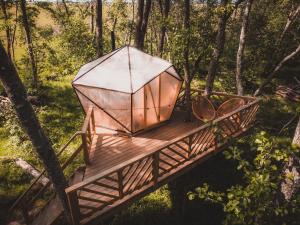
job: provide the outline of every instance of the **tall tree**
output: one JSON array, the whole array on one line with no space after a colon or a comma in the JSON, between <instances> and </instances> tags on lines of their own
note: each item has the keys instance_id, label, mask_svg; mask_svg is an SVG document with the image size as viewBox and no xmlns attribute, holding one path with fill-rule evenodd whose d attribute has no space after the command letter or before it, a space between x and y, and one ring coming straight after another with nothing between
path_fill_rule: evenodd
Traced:
<instances>
[{"instance_id":1,"label":"tall tree","mask_svg":"<svg viewBox=\"0 0 300 225\"><path fill-rule=\"evenodd\" d=\"M280 200L291 201L293 196L299 191L300 187L300 158L295 154L294 154L290 156L288 160L285 164L283 168L283 174L284 179L282 180L280 189L283 198L279 199ZM300 146L300 116L295 130L294 135L292 142L293 145L299 148Z\"/></svg>"},{"instance_id":2,"label":"tall tree","mask_svg":"<svg viewBox=\"0 0 300 225\"><path fill-rule=\"evenodd\" d=\"M135 40L135 47L142 49L144 48L144 44L145 36L147 29L149 15L151 10L152 0L146 0L146 2L145 4L145 0L138 0L137 10L136 21Z\"/></svg>"},{"instance_id":3,"label":"tall tree","mask_svg":"<svg viewBox=\"0 0 300 225\"><path fill-rule=\"evenodd\" d=\"M8 1L0 0L1 7L4 19L5 28L6 38L7 53L10 58L11 58L11 30L9 24L9 20L7 11L7 7Z\"/></svg>"},{"instance_id":4,"label":"tall tree","mask_svg":"<svg viewBox=\"0 0 300 225\"><path fill-rule=\"evenodd\" d=\"M240 34L239 45L236 58L236 83L237 91L238 95L243 95L244 93L242 82L243 62L244 49L245 47L246 36L250 12L253 1L254 0L248 0L245 5L244 12L242 18L242 25Z\"/></svg>"},{"instance_id":5,"label":"tall tree","mask_svg":"<svg viewBox=\"0 0 300 225\"><path fill-rule=\"evenodd\" d=\"M162 24L160 30L160 39L158 47L158 51L161 58L163 55L164 47L166 35L167 27L166 25L170 10L170 0L159 0L159 5L161 13L163 19Z\"/></svg>"},{"instance_id":6,"label":"tall tree","mask_svg":"<svg viewBox=\"0 0 300 225\"><path fill-rule=\"evenodd\" d=\"M183 68L184 66L185 95L186 108L188 113L186 118L189 122L191 119L191 101L190 90L191 78L190 71L189 58L190 38L190 0L184 0L184 28L185 40L183 53L184 61Z\"/></svg>"},{"instance_id":7,"label":"tall tree","mask_svg":"<svg viewBox=\"0 0 300 225\"><path fill-rule=\"evenodd\" d=\"M22 21L25 32L27 47L28 52L32 70L32 76L33 78L32 83L33 87L37 87L38 85L38 79L36 63L33 47L33 44L32 39L30 26L28 20L26 5L26 0L21 0L20 2L20 6L22 14Z\"/></svg>"},{"instance_id":8,"label":"tall tree","mask_svg":"<svg viewBox=\"0 0 300 225\"><path fill-rule=\"evenodd\" d=\"M220 6L222 9L220 15L218 19L217 31L216 42L216 46L214 47L211 61L209 67L207 78L205 90L205 94L209 96L211 94L216 74L218 66L219 60L223 52L224 48L225 38L225 34L226 24L229 17L227 12L226 7L228 3L228 0L221 0Z\"/></svg>"},{"instance_id":9,"label":"tall tree","mask_svg":"<svg viewBox=\"0 0 300 225\"><path fill-rule=\"evenodd\" d=\"M8 56L1 42L0 43L0 79L7 94L13 105L19 119L24 129L31 141L39 157L42 161L52 183L61 202L66 214L67 218L69 218L68 208L67 201L67 197L65 191L66 186L67 188L67 182L65 178L61 168L59 162L51 145L49 140L45 134L39 122L33 109L31 104L27 100L27 94L24 86L21 81L15 68L11 60Z\"/></svg>"},{"instance_id":10,"label":"tall tree","mask_svg":"<svg viewBox=\"0 0 300 225\"><path fill-rule=\"evenodd\" d=\"M97 53L98 57L101 57L103 54L103 28L102 11L102 0L96 0L96 35Z\"/></svg>"}]
</instances>

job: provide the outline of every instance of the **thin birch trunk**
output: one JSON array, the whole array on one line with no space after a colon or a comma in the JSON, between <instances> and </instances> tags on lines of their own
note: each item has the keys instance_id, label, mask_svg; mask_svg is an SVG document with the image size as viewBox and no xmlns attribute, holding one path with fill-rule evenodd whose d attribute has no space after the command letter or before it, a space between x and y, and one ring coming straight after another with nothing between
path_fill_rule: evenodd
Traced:
<instances>
[{"instance_id":1,"label":"thin birch trunk","mask_svg":"<svg viewBox=\"0 0 300 225\"><path fill-rule=\"evenodd\" d=\"M243 95L244 93L242 82L243 64L243 59L245 46L246 36L249 20L249 16L253 0L248 0L246 3L243 15L242 21L242 25L240 34L239 47L237 52L236 61L236 83L237 91L238 95Z\"/></svg>"}]
</instances>

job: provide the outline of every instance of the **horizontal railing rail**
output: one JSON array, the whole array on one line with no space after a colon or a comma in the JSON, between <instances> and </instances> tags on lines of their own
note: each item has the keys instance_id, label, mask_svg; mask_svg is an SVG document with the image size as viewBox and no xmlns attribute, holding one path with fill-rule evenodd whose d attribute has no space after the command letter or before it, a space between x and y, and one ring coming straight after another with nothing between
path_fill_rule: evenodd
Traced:
<instances>
[{"instance_id":1,"label":"horizontal railing rail","mask_svg":"<svg viewBox=\"0 0 300 225\"><path fill-rule=\"evenodd\" d=\"M179 167L184 165L200 155L209 149L215 150L221 145L226 143L228 138L232 137L249 128L254 120L258 107L259 100L254 98L250 98L247 104L228 114L218 118L168 142L164 145L142 154L89 178L66 189L72 218L74 224L78 224L95 213L116 202L138 190L151 184L155 185L164 179Z\"/></svg>"},{"instance_id":2,"label":"horizontal railing rail","mask_svg":"<svg viewBox=\"0 0 300 225\"><path fill-rule=\"evenodd\" d=\"M245 100L248 102L256 100L256 98L252 96L242 96L233 94L229 94L225 92L218 92L214 91L211 95L211 98L219 101L223 101L227 98L241 98ZM185 90L183 89L181 89L179 96L177 100L177 105L179 106L183 106L185 101ZM204 94L204 90L192 89L191 90L191 98L196 97L198 94L202 95Z\"/></svg>"},{"instance_id":3,"label":"horizontal railing rail","mask_svg":"<svg viewBox=\"0 0 300 225\"><path fill-rule=\"evenodd\" d=\"M74 133L71 137L63 146L57 153L57 157L59 158L71 144L75 141L77 137L81 137L81 142L77 148L73 152L61 165L63 172L71 164L82 150L84 154L84 160L86 164L89 162L88 155L91 147L93 135L95 134L94 116L93 109L94 108L90 107L87 113L81 130ZM45 185L41 188L31 198L28 196L33 188L45 174L47 170L43 170L38 177L33 180L29 186L17 199L12 205L9 210L11 212L21 207L24 218L29 216L24 214L28 213L26 209L31 207L37 199L41 198L44 193L52 186L50 181Z\"/></svg>"}]
</instances>

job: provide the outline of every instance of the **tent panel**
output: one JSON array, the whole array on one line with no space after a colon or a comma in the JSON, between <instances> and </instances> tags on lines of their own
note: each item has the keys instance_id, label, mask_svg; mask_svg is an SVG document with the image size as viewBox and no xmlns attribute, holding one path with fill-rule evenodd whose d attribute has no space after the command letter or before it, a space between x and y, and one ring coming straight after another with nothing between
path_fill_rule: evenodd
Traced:
<instances>
[{"instance_id":1,"label":"tent panel","mask_svg":"<svg viewBox=\"0 0 300 225\"><path fill-rule=\"evenodd\" d=\"M171 67L166 70L166 71L175 77L181 80L182 80L182 79L178 74L175 69L174 66L171 66Z\"/></svg>"},{"instance_id":2,"label":"tent panel","mask_svg":"<svg viewBox=\"0 0 300 225\"><path fill-rule=\"evenodd\" d=\"M150 92L150 87L149 89L146 85L144 88L145 88L146 102L146 106L145 104L146 110L146 125L147 127L153 125L158 122L159 122L158 119L155 108L154 103L151 97Z\"/></svg>"},{"instance_id":3,"label":"tent panel","mask_svg":"<svg viewBox=\"0 0 300 225\"><path fill-rule=\"evenodd\" d=\"M157 76L163 71L172 65L170 63L164 60L147 54L137 49L130 47L129 46L130 63L131 67L132 83L132 88L133 92L135 92L145 85L147 83Z\"/></svg>"},{"instance_id":4,"label":"tent panel","mask_svg":"<svg viewBox=\"0 0 300 225\"><path fill-rule=\"evenodd\" d=\"M181 84L182 82L177 80L177 79L165 72L160 75L161 77L161 106L160 111L161 121L164 121L170 118L171 115L176 102L177 96L180 90Z\"/></svg>"},{"instance_id":5,"label":"tent panel","mask_svg":"<svg viewBox=\"0 0 300 225\"><path fill-rule=\"evenodd\" d=\"M130 93L132 92L131 87L131 81L129 69L128 53L127 48L123 48L111 57L106 60L92 70L87 73L74 82L74 84L78 84L107 89Z\"/></svg>"},{"instance_id":6,"label":"tent panel","mask_svg":"<svg viewBox=\"0 0 300 225\"><path fill-rule=\"evenodd\" d=\"M108 129L118 130L126 132L127 130L118 123L115 120L102 110L96 105L83 95L80 92L76 91L76 92L81 103L83 107L85 112L87 112L88 108L91 106L95 107L94 108L94 110L95 122L96 126L101 127L110 128Z\"/></svg>"},{"instance_id":7,"label":"tent panel","mask_svg":"<svg viewBox=\"0 0 300 225\"><path fill-rule=\"evenodd\" d=\"M117 120L122 124L129 130L131 130L131 111L130 107L131 103L131 95L129 94L107 90L92 87L88 87L79 85L74 85L77 90L78 90L84 95L91 100L97 105Z\"/></svg>"},{"instance_id":8,"label":"tent panel","mask_svg":"<svg viewBox=\"0 0 300 225\"><path fill-rule=\"evenodd\" d=\"M121 49L118 49L105 55L95 60L88 63L81 67L79 71L73 80L74 81L85 74L86 73L91 70L95 67L100 64L105 60L113 55L118 51Z\"/></svg>"},{"instance_id":9,"label":"tent panel","mask_svg":"<svg viewBox=\"0 0 300 225\"><path fill-rule=\"evenodd\" d=\"M132 131L135 132L145 128L145 122L144 97L144 89L141 89L132 95Z\"/></svg>"},{"instance_id":10,"label":"tent panel","mask_svg":"<svg viewBox=\"0 0 300 225\"><path fill-rule=\"evenodd\" d=\"M159 122L159 77L157 77L144 87L145 88L146 100L146 109L147 107L146 114L147 112L146 119L146 126L150 126L155 124Z\"/></svg>"}]
</instances>

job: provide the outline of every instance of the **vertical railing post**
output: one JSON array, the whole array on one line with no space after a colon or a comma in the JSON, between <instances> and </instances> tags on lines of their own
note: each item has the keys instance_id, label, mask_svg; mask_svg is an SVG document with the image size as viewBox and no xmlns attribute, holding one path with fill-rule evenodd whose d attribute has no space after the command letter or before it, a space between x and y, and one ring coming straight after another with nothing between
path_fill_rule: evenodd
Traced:
<instances>
[{"instance_id":1,"label":"vertical railing post","mask_svg":"<svg viewBox=\"0 0 300 225\"><path fill-rule=\"evenodd\" d=\"M158 151L154 153L153 156L152 166L153 168L152 167L153 171L153 179L154 185L157 184L159 175L159 153Z\"/></svg>"},{"instance_id":2,"label":"vertical railing post","mask_svg":"<svg viewBox=\"0 0 300 225\"><path fill-rule=\"evenodd\" d=\"M122 170L118 170L117 173L118 179L118 183L119 197L122 198L123 198L124 194L124 190L122 189L124 189L123 184L123 178L122 171L124 170L120 169Z\"/></svg>"},{"instance_id":3,"label":"vertical railing post","mask_svg":"<svg viewBox=\"0 0 300 225\"><path fill-rule=\"evenodd\" d=\"M87 134L85 133L83 133L81 134L82 138L82 142L83 148L84 160L86 164L87 164L91 163L89 161L89 151L87 141Z\"/></svg>"},{"instance_id":4,"label":"vertical railing post","mask_svg":"<svg viewBox=\"0 0 300 225\"><path fill-rule=\"evenodd\" d=\"M74 190L74 191L67 193L68 200L70 211L71 218L72 222L73 225L79 225L80 223L80 213L79 204L77 196L77 190Z\"/></svg>"}]
</instances>

